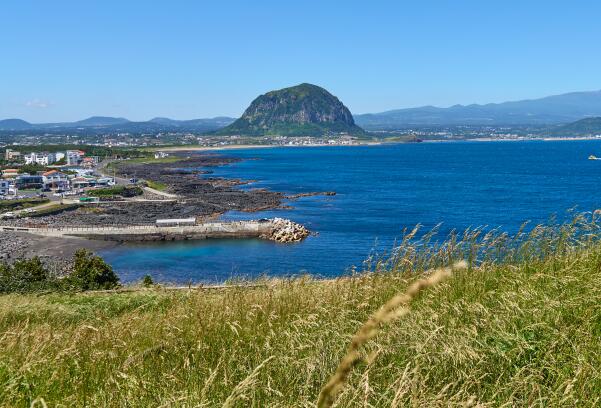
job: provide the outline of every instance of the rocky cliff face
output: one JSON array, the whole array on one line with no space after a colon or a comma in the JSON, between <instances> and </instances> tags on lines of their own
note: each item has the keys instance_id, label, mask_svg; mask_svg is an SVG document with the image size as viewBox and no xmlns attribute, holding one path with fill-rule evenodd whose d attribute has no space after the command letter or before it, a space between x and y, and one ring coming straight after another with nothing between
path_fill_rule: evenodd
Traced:
<instances>
[{"instance_id":1,"label":"rocky cliff face","mask_svg":"<svg viewBox=\"0 0 601 408\"><path fill-rule=\"evenodd\" d=\"M294 136L301 135L317 136L336 133L363 134L363 130L355 125L353 117L347 107L337 98L322 88L311 84L303 84L296 86L266 93L256 98L246 110L242 117L229 126L219 131L218 134L263 135L273 134Z\"/></svg>"}]
</instances>

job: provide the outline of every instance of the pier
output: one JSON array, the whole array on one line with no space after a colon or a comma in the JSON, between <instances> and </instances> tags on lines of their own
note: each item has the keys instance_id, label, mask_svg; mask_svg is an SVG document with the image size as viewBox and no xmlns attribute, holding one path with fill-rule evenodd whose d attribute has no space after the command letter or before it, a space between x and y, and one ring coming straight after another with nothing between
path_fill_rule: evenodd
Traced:
<instances>
[{"instance_id":1,"label":"pier","mask_svg":"<svg viewBox=\"0 0 601 408\"><path fill-rule=\"evenodd\" d=\"M132 226L58 227L36 227L0 226L0 231L24 232L40 236L60 238L66 238L71 237L110 241L129 242L189 240L198 240L212 238L261 238L281 242L293 242L302 240L308 235L308 231L302 226L288 220L276 219L257 220L222 222L209 222L195 225L175 226L142 225ZM293 239L289 237L291 230Z\"/></svg>"}]
</instances>

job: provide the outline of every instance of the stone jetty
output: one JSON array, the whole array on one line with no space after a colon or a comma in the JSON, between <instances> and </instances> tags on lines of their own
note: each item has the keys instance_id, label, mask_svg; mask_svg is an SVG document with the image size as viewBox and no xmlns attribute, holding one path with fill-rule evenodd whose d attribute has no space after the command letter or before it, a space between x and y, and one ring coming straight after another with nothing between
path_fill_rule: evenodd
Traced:
<instances>
[{"instance_id":1,"label":"stone jetty","mask_svg":"<svg viewBox=\"0 0 601 408\"><path fill-rule=\"evenodd\" d=\"M220 221L184 226L161 226L153 225L137 226L71 227L64 226L47 228L40 227L0 226L0 231L26 233L49 237L62 238L74 237L98 240L126 242L131 241L160 241L183 240L194 240L212 238L261 238L283 243L299 242L310 234L304 226L289 220L279 218L271 219L240 221Z\"/></svg>"}]
</instances>

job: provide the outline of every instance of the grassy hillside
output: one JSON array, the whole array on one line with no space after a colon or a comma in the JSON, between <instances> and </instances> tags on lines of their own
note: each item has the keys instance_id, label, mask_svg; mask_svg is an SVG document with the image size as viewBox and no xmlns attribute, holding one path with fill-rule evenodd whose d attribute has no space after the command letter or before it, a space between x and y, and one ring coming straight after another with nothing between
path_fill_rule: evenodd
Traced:
<instances>
[{"instance_id":1,"label":"grassy hillside","mask_svg":"<svg viewBox=\"0 0 601 408\"><path fill-rule=\"evenodd\" d=\"M589 136L594 135L601 134L601 117L591 117L583 119L570 123L558 126L550 130L549 133L553 135L562 136Z\"/></svg>"},{"instance_id":2,"label":"grassy hillside","mask_svg":"<svg viewBox=\"0 0 601 408\"><path fill-rule=\"evenodd\" d=\"M531 234L506 235L473 231L436 246L425 238L417 241L406 239L390 258L368 262L370 272L334 281L316 281L309 278L263 282L257 287L214 290L167 291L159 289L121 293L7 295L0 297L0 406L27 406L41 397L48 406L148 406L311 407L343 356L353 334L374 311L427 270L460 258L470 261L472 266L424 293L411 305L412 312L390 323L360 351L365 359L355 367L335 404L342 406L600 406L601 397L601 247L597 242L599 225L579 222L561 227L535 228Z\"/></svg>"}]
</instances>

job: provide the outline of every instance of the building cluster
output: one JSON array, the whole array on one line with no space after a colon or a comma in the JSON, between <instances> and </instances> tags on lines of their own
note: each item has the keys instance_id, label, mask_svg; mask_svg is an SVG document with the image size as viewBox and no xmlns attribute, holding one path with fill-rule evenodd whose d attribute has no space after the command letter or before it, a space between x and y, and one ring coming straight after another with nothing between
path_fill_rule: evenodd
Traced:
<instances>
[{"instance_id":1,"label":"building cluster","mask_svg":"<svg viewBox=\"0 0 601 408\"><path fill-rule=\"evenodd\" d=\"M86 157L84 151L78 150L68 150L61 152L31 152L26 154L10 149L5 149L4 160L10 163L23 162L26 164L36 164L44 166L54 165L81 166L90 168L95 166L99 162L99 158L95 156L91 157Z\"/></svg>"},{"instance_id":2,"label":"building cluster","mask_svg":"<svg viewBox=\"0 0 601 408\"><path fill-rule=\"evenodd\" d=\"M99 161L99 157L85 157L85 152L78 150L68 150L64 152L49 153L45 152L33 152L23 155L19 152L8 149L5 152L5 160L15 163L19 161L27 165L36 164L50 168L45 171L41 171L34 174L24 173L18 168L8 168L1 171L0 184L0 198L15 197L25 190L40 190L44 192L53 192L63 194L77 194L83 192L84 188L110 186L115 184L113 178L94 175L94 169Z\"/></svg>"},{"instance_id":3,"label":"building cluster","mask_svg":"<svg viewBox=\"0 0 601 408\"><path fill-rule=\"evenodd\" d=\"M98 157L85 157L85 152L78 150L66 150L68 151L51 153L45 152L32 152L23 156L25 164L37 164L45 166L56 164L58 163L70 166L76 166L83 165L90 168L94 166L98 163L99 159Z\"/></svg>"},{"instance_id":4,"label":"building cluster","mask_svg":"<svg viewBox=\"0 0 601 408\"><path fill-rule=\"evenodd\" d=\"M43 192L52 192L69 195L82 193L87 188L111 186L115 184L114 179L110 177L103 177L95 176L91 170L85 169L74 169L63 172L55 169L48 171L35 174L19 174L17 169L4 169L0 181L0 196L17 196L21 190L40 190Z\"/></svg>"}]
</instances>

